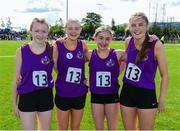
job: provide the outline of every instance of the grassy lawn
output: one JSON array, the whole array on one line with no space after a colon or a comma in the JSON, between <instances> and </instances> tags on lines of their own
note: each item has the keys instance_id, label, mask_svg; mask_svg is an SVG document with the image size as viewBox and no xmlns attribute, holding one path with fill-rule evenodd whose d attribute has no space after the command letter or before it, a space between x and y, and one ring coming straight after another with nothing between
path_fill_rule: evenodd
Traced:
<instances>
[{"instance_id":1,"label":"grassy lawn","mask_svg":"<svg viewBox=\"0 0 180 131\"><path fill-rule=\"evenodd\" d=\"M13 112L12 105L12 84L14 72L15 56L14 58L15 54L17 48L25 42L17 41L0 41L0 97L0 130L15 130L22 129L21 127L20 120L16 118ZM180 78L180 45L170 44L165 44L164 48L165 48L168 63L169 75L169 87L166 102L166 111L163 113L158 114L157 117L155 125L155 130L176 130L180 129L180 91L177 89L180 89L180 83L178 83L178 82ZM90 96L88 93L83 119L81 125L81 129L84 130L95 130L94 126L93 121L91 114ZM123 42L113 42L111 45L112 48L119 49L123 49ZM157 88L157 94L159 94L159 88L160 78L159 71L156 76ZM56 129L55 108L54 109L53 116L52 125L51 129ZM121 130L123 129L122 124L120 113L119 112L119 116L118 129ZM93 41L89 41L88 44L89 48L92 49L96 47L96 46ZM86 75L88 78L88 68L86 63ZM123 74L121 74L120 78L119 76L120 85L122 85L121 79ZM53 73L55 79L55 74L53 71Z\"/></svg>"}]
</instances>

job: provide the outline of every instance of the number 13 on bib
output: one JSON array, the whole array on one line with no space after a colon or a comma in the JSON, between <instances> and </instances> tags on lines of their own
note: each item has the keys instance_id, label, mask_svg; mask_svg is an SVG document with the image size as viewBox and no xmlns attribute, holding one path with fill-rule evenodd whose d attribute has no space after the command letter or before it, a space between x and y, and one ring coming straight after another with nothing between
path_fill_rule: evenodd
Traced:
<instances>
[{"instance_id":1,"label":"number 13 on bib","mask_svg":"<svg viewBox=\"0 0 180 131\"><path fill-rule=\"evenodd\" d=\"M133 81L138 82L141 75L141 71L142 72L140 68L134 64L133 63L129 63L126 70L126 75L125 73L126 78Z\"/></svg>"}]
</instances>

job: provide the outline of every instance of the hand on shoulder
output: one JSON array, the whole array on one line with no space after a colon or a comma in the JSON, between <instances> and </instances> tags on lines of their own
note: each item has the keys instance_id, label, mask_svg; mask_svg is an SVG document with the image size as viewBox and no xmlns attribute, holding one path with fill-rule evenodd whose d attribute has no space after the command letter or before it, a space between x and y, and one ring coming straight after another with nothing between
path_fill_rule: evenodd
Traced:
<instances>
[{"instance_id":1,"label":"hand on shoulder","mask_svg":"<svg viewBox=\"0 0 180 131\"><path fill-rule=\"evenodd\" d=\"M159 39L156 43L155 48L156 51L164 47L163 46L163 45L161 41Z\"/></svg>"},{"instance_id":2,"label":"hand on shoulder","mask_svg":"<svg viewBox=\"0 0 180 131\"><path fill-rule=\"evenodd\" d=\"M166 57L165 56L165 54L162 42L161 42L159 39L156 43L154 51L155 55L156 60L157 59L161 57L160 56Z\"/></svg>"},{"instance_id":3,"label":"hand on shoulder","mask_svg":"<svg viewBox=\"0 0 180 131\"><path fill-rule=\"evenodd\" d=\"M130 36L126 38L125 41L125 51L127 49L129 44L132 37Z\"/></svg>"},{"instance_id":4,"label":"hand on shoulder","mask_svg":"<svg viewBox=\"0 0 180 131\"><path fill-rule=\"evenodd\" d=\"M116 49L116 54L118 61L125 61L126 60L125 57L126 59L126 54L124 50L118 49L117 51Z\"/></svg>"},{"instance_id":5,"label":"hand on shoulder","mask_svg":"<svg viewBox=\"0 0 180 131\"><path fill-rule=\"evenodd\" d=\"M157 37L154 33L153 35L149 35L149 39L150 37L149 42L151 42L155 40L159 40L158 35Z\"/></svg>"}]
</instances>

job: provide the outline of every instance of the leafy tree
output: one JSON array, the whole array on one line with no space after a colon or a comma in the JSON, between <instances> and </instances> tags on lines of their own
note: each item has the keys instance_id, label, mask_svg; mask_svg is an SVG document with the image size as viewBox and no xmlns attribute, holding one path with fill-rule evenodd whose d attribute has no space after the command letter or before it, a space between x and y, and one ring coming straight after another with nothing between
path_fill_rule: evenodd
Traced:
<instances>
[{"instance_id":1,"label":"leafy tree","mask_svg":"<svg viewBox=\"0 0 180 131\"><path fill-rule=\"evenodd\" d=\"M113 31L116 31L117 27L116 29L115 20L113 18L111 22L111 27Z\"/></svg>"},{"instance_id":2,"label":"leafy tree","mask_svg":"<svg viewBox=\"0 0 180 131\"><path fill-rule=\"evenodd\" d=\"M99 25L100 27L102 22L101 17L102 19L101 15L97 14L93 12L88 12L86 17L82 19L82 25L83 23L81 35L84 36L85 39L89 39L89 38L91 39L95 31L95 29L99 27Z\"/></svg>"},{"instance_id":3,"label":"leafy tree","mask_svg":"<svg viewBox=\"0 0 180 131\"><path fill-rule=\"evenodd\" d=\"M62 29L64 29L63 25L58 24L54 24L56 25L50 26L50 30L49 35L51 38L55 37L59 38L57 37L60 37L64 35L64 30Z\"/></svg>"},{"instance_id":4,"label":"leafy tree","mask_svg":"<svg viewBox=\"0 0 180 131\"><path fill-rule=\"evenodd\" d=\"M4 23L3 19L0 20L1 22L1 27L5 27L5 23Z\"/></svg>"},{"instance_id":5,"label":"leafy tree","mask_svg":"<svg viewBox=\"0 0 180 131\"><path fill-rule=\"evenodd\" d=\"M121 25L115 25L115 22L113 18L112 20L111 24L112 28L113 32L114 30L114 39L117 40L122 40L125 34L125 29L127 26L127 24Z\"/></svg>"},{"instance_id":6,"label":"leafy tree","mask_svg":"<svg viewBox=\"0 0 180 131\"><path fill-rule=\"evenodd\" d=\"M158 36L160 39L162 37L163 33L163 32L162 28L155 23L150 27L149 32L150 34L154 34Z\"/></svg>"},{"instance_id":7,"label":"leafy tree","mask_svg":"<svg viewBox=\"0 0 180 131\"><path fill-rule=\"evenodd\" d=\"M125 29L126 31L127 25L125 24L121 25L117 25L116 28L115 33L118 40L122 40L125 34Z\"/></svg>"},{"instance_id":8,"label":"leafy tree","mask_svg":"<svg viewBox=\"0 0 180 131\"><path fill-rule=\"evenodd\" d=\"M7 19L6 26L8 29L12 29L12 23L10 17L8 17L7 16L6 21Z\"/></svg>"}]
</instances>

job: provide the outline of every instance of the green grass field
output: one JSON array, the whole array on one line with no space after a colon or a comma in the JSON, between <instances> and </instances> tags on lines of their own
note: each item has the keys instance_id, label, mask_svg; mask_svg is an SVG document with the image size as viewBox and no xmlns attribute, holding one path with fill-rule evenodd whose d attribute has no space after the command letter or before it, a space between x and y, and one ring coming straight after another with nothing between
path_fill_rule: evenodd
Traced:
<instances>
[{"instance_id":1,"label":"green grass field","mask_svg":"<svg viewBox=\"0 0 180 131\"><path fill-rule=\"evenodd\" d=\"M12 99L12 84L14 72L15 56L14 58L15 54L17 48L25 42L17 41L0 41L0 130L17 130L22 129L21 126L20 120L16 118L13 112ZM164 48L165 48L168 63L169 77L169 85L166 104L166 111L163 113L158 114L157 117L155 125L155 129L158 130L179 130L180 128L180 83L178 82L180 78L180 45L170 44L165 44ZM88 93L83 119L81 125L81 129L84 130L94 130L93 120L91 114L90 97ZM123 42L113 42L111 45L112 48L119 49L123 49ZM55 109L54 108L53 116L52 125L51 129L56 129ZM159 94L159 87L160 77L158 72L156 76L157 88L157 94ZM118 129L121 130L123 129L122 124L120 113L119 112L119 116ZM97 46L92 42L88 42L89 43L88 45L91 50ZM86 76L88 76L88 69L86 64ZM121 85L122 73L119 79Z\"/></svg>"}]
</instances>

